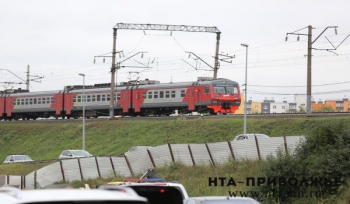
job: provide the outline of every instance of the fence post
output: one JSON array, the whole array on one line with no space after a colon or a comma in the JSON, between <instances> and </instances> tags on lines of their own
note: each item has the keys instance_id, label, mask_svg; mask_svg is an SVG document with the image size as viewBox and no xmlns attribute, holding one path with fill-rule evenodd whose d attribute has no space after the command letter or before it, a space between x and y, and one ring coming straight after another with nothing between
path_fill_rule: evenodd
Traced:
<instances>
[{"instance_id":1,"label":"fence post","mask_svg":"<svg viewBox=\"0 0 350 204\"><path fill-rule=\"evenodd\" d=\"M81 166L80 160L78 157L77 161L78 159L78 164L80 172L82 182L84 180Z\"/></svg>"},{"instance_id":2,"label":"fence post","mask_svg":"<svg viewBox=\"0 0 350 204\"><path fill-rule=\"evenodd\" d=\"M132 176L134 176L134 172L133 172L129 161L126 155L124 155L126 161L129 169Z\"/></svg>"},{"instance_id":3,"label":"fence post","mask_svg":"<svg viewBox=\"0 0 350 204\"><path fill-rule=\"evenodd\" d=\"M63 167L62 160L59 161L62 175L63 181L66 181Z\"/></svg>"},{"instance_id":4,"label":"fence post","mask_svg":"<svg viewBox=\"0 0 350 204\"><path fill-rule=\"evenodd\" d=\"M110 160L113 171L114 176L116 177L115 167L114 166L113 161L111 156L110 155Z\"/></svg>"},{"instance_id":5,"label":"fence post","mask_svg":"<svg viewBox=\"0 0 350 204\"><path fill-rule=\"evenodd\" d=\"M95 155L95 160L96 164L99 177L100 179L101 177L101 175L98 162L97 158Z\"/></svg>"},{"instance_id":6,"label":"fence post","mask_svg":"<svg viewBox=\"0 0 350 204\"><path fill-rule=\"evenodd\" d=\"M188 143L188 147L190 154L193 164L193 166L196 166L195 161L193 157L193 155L189 144Z\"/></svg>"},{"instance_id":7,"label":"fence post","mask_svg":"<svg viewBox=\"0 0 350 204\"><path fill-rule=\"evenodd\" d=\"M228 143L229 148L233 159L235 160L235 157L233 149L231 142L232 141L227 141Z\"/></svg>"},{"instance_id":8,"label":"fence post","mask_svg":"<svg viewBox=\"0 0 350 204\"><path fill-rule=\"evenodd\" d=\"M206 147L210 157L211 161L214 167L215 166L216 166L212 156L211 152L207 143L205 143Z\"/></svg>"},{"instance_id":9,"label":"fence post","mask_svg":"<svg viewBox=\"0 0 350 204\"><path fill-rule=\"evenodd\" d=\"M171 145L172 144L168 143L169 150L171 155L172 161L175 162L174 156L173 153L171 146Z\"/></svg>"},{"instance_id":10,"label":"fence post","mask_svg":"<svg viewBox=\"0 0 350 204\"><path fill-rule=\"evenodd\" d=\"M283 136L284 140L284 145L286 154L288 155L290 153L288 151L287 140L286 136Z\"/></svg>"},{"instance_id":11,"label":"fence post","mask_svg":"<svg viewBox=\"0 0 350 204\"><path fill-rule=\"evenodd\" d=\"M148 148L147 150L148 154L152 163L153 167L156 168L156 166L152 155L150 151L149 150Z\"/></svg>"},{"instance_id":12,"label":"fence post","mask_svg":"<svg viewBox=\"0 0 350 204\"><path fill-rule=\"evenodd\" d=\"M260 152L259 145L257 137L255 137L255 141L257 149L257 153L258 153L259 160L261 160L261 156Z\"/></svg>"},{"instance_id":13,"label":"fence post","mask_svg":"<svg viewBox=\"0 0 350 204\"><path fill-rule=\"evenodd\" d=\"M6 175L6 180L5 184L8 185L9 185L10 181L10 179L9 175Z\"/></svg>"},{"instance_id":14,"label":"fence post","mask_svg":"<svg viewBox=\"0 0 350 204\"><path fill-rule=\"evenodd\" d=\"M37 171L35 171L34 174L34 189L37 189Z\"/></svg>"}]
</instances>

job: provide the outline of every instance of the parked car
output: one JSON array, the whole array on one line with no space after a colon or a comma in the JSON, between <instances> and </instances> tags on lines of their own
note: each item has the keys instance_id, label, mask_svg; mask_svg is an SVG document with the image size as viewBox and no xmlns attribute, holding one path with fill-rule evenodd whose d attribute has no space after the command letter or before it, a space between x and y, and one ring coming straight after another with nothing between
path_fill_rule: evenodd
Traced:
<instances>
[{"instance_id":1,"label":"parked car","mask_svg":"<svg viewBox=\"0 0 350 204\"><path fill-rule=\"evenodd\" d=\"M259 204L261 203L252 198L248 197L239 197L221 196L207 196L205 197L191 197L185 200L184 204L219 204L217 203L224 204Z\"/></svg>"},{"instance_id":2,"label":"parked car","mask_svg":"<svg viewBox=\"0 0 350 204\"><path fill-rule=\"evenodd\" d=\"M269 138L269 136L265 134L251 133L249 134L241 134L235 137L236 138L232 141L244 140L253 139L255 139L256 136L258 139L263 138Z\"/></svg>"},{"instance_id":3,"label":"parked car","mask_svg":"<svg viewBox=\"0 0 350 204\"><path fill-rule=\"evenodd\" d=\"M3 163L16 163L25 162L29 162L34 161L27 155L8 155L5 159Z\"/></svg>"},{"instance_id":4,"label":"parked car","mask_svg":"<svg viewBox=\"0 0 350 204\"><path fill-rule=\"evenodd\" d=\"M0 198L2 204L42 204L46 203L69 204L85 204L89 203L100 204L105 204L109 203L118 204L148 204L147 199L139 196L134 193L132 194L128 192L111 192L106 190L96 189L87 190L73 189L46 189L26 190L22 190L14 188L4 187L0 187Z\"/></svg>"},{"instance_id":5,"label":"parked car","mask_svg":"<svg viewBox=\"0 0 350 204\"><path fill-rule=\"evenodd\" d=\"M60 154L59 159L76 158L89 157L94 156L88 152L84 150L66 150L64 151Z\"/></svg>"}]
</instances>

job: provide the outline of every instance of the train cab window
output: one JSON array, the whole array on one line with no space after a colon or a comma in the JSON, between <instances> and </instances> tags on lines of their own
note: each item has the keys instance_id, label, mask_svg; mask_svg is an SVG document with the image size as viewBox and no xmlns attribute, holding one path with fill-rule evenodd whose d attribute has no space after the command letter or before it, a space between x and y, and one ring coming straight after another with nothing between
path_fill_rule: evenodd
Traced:
<instances>
[{"instance_id":1,"label":"train cab window","mask_svg":"<svg viewBox=\"0 0 350 204\"><path fill-rule=\"evenodd\" d=\"M171 98L175 98L176 97L176 93L175 90L172 90L171 93Z\"/></svg>"},{"instance_id":2,"label":"train cab window","mask_svg":"<svg viewBox=\"0 0 350 204\"><path fill-rule=\"evenodd\" d=\"M209 88L210 87L204 87L204 92L205 94L209 94L210 93Z\"/></svg>"},{"instance_id":3,"label":"train cab window","mask_svg":"<svg viewBox=\"0 0 350 204\"><path fill-rule=\"evenodd\" d=\"M143 95L143 99L146 99L147 97L146 92L144 92Z\"/></svg>"},{"instance_id":4,"label":"train cab window","mask_svg":"<svg viewBox=\"0 0 350 204\"><path fill-rule=\"evenodd\" d=\"M121 93L117 93L117 100L120 100L121 99L120 94Z\"/></svg>"},{"instance_id":5,"label":"train cab window","mask_svg":"<svg viewBox=\"0 0 350 204\"><path fill-rule=\"evenodd\" d=\"M87 100L86 98L87 102L89 102L91 101L91 95L87 95Z\"/></svg>"},{"instance_id":6,"label":"train cab window","mask_svg":"<svg viewBox=\"0 0 350 204\"><path fill-rule=\"evenodd\" d=\"M170 91L165 91L165 98L170 98Z\"/></svg>"},{"instance_id":7,"label":"train cab window","mask_svg":"<svg viewBox=\"0 0 350 204\"><path fill-rule=\"evenodd\" d=\"M181 97L185 97L185 90L181 90Z\"/></svg>"},{"instance_id":8,"label":"train cab window","mask_svg":"<svg viewBox=\"0 0 350 204\"><path fill-rule=\"evenodd\" d=\"M152 99L153 93L151 90L148 94L148 98L151 99Z\"/></svg>"},{"instance_id":9,"label":"train cab window","mask_svg":"<svg viewBox=\"0 0 350 204\"><path fill-rule=\"evenodd\" d=\"M158 98L158 91L154 91L154 98Z\"/></svg>"},{"instance_id":10,"label":"train cab window","mask_svg":"<svg viewBox=\"0 0 350 204\"><path fill-rule=\"evenodd\" d=\"M96 101L101 101L101 95L97 95L97 97Z\"/></svg>"},{"instance_id":11,"label":"train cab window","mask_svg":"<svg viewBox=\"0 0 350 204\"><path fill-rule=\"evenodd\" d=\"M107 94L107 101L110 101L110 94Z\"/></svg>"},{"instance_id":12,"label":"train cab window","mask_svg":"<svg viewBox=\"0 0 350 204\"><path fill-rule=\"evenodd\" d=\"M164 91L160 91L159 94L160 92L160 97L158 98L164 98Z\"/></svg>"},{"instance_id":13,"label":"train cab window","mask_svg":"<svg viewBox=\"0 0 350 204\"><path fill-rule=\"evenodd\" d=\"M92 95L91 97L91 101L94 102L96 101L96 95Z\"/></svg>"},{"instance_id":14,"label":"train cab window","mask_svg":"<svg viewBox=\"0 0 350 204\"><path fill-rule=\"evenodd\" d=\"M101 95L101 101L106 101L106 95Z\"/></svg>"},{"instance_id":15,"label":"train cab window","mask_svg":"<svg viewBox=\"0 0 350 204\"><path fill-rule=\"evenodd\" d=\"M83 97L79 96L77 98L77 102L81 102L81 98Z\"/></svg>"}]
</instances>

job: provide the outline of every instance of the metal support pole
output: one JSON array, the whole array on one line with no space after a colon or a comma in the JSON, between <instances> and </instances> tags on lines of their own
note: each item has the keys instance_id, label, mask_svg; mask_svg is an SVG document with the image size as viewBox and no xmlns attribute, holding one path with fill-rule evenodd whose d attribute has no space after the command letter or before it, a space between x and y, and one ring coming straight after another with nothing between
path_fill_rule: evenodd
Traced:
<instances>
[{"instance_id":1,"label":"metal support pole","mask_svg":"<svg viewBox=\"0 0 350 204\"><path fill-rule=\"evenodd\" d=\"M246 123L247 107L247 71L248 55L248 46L250 45L246 44L241 44L242 46L246 48L246 58L245 75L245 86L244 103L244 134L246 134L246 125L247 127Z\"/></svg>"},{"instance_id":2,"label":"metal support pole","mask_svg":"<svg viewBox=\"0 0 350 204\"><path fill-rule=\"evenodd\" d=\"M85 97L86 99L85 94L85 74L81 73L78 74L83 77L83 94L82 98L83 114L83 120L82 135L82 149L85 150L85 104L86 100Z\"/></svg>"},{"instance_id":3,"label":"metal support pole","mask_svg":"<svg viewBox=\"0 0 350 204\"><path fill-rule=\"evenodd\" d=\"M26 89L29 90L30 76L30 65L27 65L27 76L26 85Z\"/></svg>"},{"instance_id":4,"label":"metal support pole","mask_svg":"<svg viewBox=\"0 0 350 204\"><path fill-rule=\"evenodd\" d=\"M306 111L307 115L311 115L311 87L312 81L311 73L312 51L312 27L310 24L308 27L308 46L307 63L307 100Z\"/></svg>"},{"instance_id":5,"label":"metal support pole","mask_svg":"<svg viewBox=\"0 0 350 204\"><path fill-rule=\"evenodd\" d=\"M220 32L218 32L217 35L216 42L216 46L215 59L214 70L214 74L213 78L216 79L217 79L217 74L219 66L218 57L219 50L220 38Z\"/></svg>"},{"instance_id":6,"label":"metal support pole","mask_svg":"<svg viewBox=\"0 0 350 204\"><path fill-rule=\"evenodd\" d=\"M110 102L110 115L109 113L110 119L113 119L114 117L114 105L115 85L115 81L116 63L115 65L116 57L116 45L117 29L115 28L113 28L113 42L112 59L111 76L111 85Z\"/></svg>"}]
</instances>

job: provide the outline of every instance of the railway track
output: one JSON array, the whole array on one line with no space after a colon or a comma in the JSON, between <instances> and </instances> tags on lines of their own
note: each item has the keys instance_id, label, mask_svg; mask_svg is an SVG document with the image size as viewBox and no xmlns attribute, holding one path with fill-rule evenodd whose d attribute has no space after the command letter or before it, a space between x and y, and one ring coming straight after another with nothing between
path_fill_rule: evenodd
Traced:
<instances>
[{"instance_id":1,"label":"railway track","mask_svg":"<svg viewBox=\"0 0 350 204\"><path fill-rule=\"evenodd\" d=\"M89 121L118 120L184 120L203 119L208 118L213 119L218 118L243 118L245 114L231 114L229 115L189 115L167 116L158 116L136 117L116 117L113 119L109 119L109 117L93 118L89 118L85 120ZM310 115L303 113L288 113L266 114L247 114L247 118L292 118L301 117L299 118L305 117L309 118L324 117L341 117L350 116L350 112L328 112L326 113L313 113ZM83 118L75 119L64 119L58 118L60 119L47 119L29 120L7 121L3 120L0 122L6 122L10 123L17 122L67 122L74 120L75 121L81 121Z\"/></svg>"}]
</instances>

